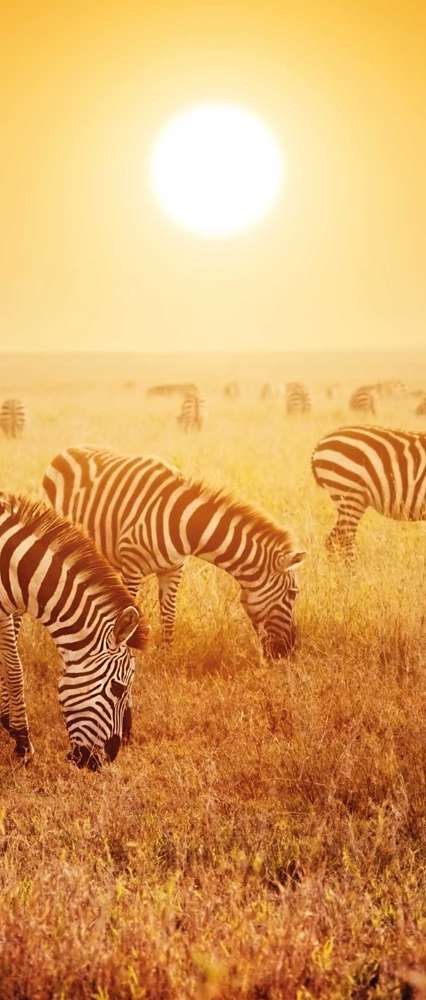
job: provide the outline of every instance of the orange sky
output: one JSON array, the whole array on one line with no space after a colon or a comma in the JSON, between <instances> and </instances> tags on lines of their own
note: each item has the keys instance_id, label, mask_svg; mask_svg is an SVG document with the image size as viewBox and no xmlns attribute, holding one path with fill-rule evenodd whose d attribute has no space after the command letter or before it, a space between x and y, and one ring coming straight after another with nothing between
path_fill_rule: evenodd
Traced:
<instances>
[{"instance_id":1,"label":"orange sky","mask_svg":"<svg viewBox=\"0 0 426 1000\"><path fill-rule=\"evenodd\" d=\"M426 4L422 3L310 0L275 3L231 0L128 3L124 2L22 3L17 2L3 15L1 115L3 138L1 208L3 238L1 250L1 349L85 349L156 350L390 347L426 347ZM283 196L263 225L228 241L205 241L176 228L161 214L147 186L146 161L151 142L164 121L187 105L205 99L231 100L253 109L277 134L287 155L289 179Z\"/></svg>"}]
</instances>

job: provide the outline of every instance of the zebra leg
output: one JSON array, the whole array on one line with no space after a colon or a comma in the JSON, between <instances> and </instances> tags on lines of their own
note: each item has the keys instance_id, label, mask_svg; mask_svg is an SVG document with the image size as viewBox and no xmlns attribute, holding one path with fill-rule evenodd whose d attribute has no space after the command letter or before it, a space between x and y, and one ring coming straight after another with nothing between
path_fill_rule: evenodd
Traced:
<instances>
[{"instance_id":1,"label":"zebra leg","mask_svg":"<svg viewBox=\"0 0 426 1000\"><path fill-rule=\"evenodd\" d=\"M10 733L9 704L9 695L6 677L2 677L5 672L5 668L0 660L0 723L7 732ZM15 640L17 643L22 617L17 615L18 616L13 616L13 621Z\"/></svg>"},{"instance_id":2,"label":"zebra leg","mask_svg":"<svg viewBox=\"0 0 426 1000\"><path fill-rule=\"evenodd\" d=\"M0 660L3 669L2 716L2 723L9 733L15 740L15 754L24 759L28 759L33 755L34 751L30 738L25 702L23 669L16 643L16 634L19 630L20 618L15 625L13 617L0 618ZM7 694L8 711L3 718L3 708L6 704L6 696ZM3 692L6 687L6 694Z\"/></svg>"},{"instance_id":3,"label":"zebra leg","mask_svg":"<svg viewBox=\"0 0 426 1000\"><path fill-rule=\"evenodd\" d=\"M365 512L368 505L362 495L358 494L354 494L346 497L332 495L333 500L337 506L337 522L328 536L326 540L326 547L329 552L334 554L339 553L349 562L353 561L355 553L354 545L356 533L359 521Z\"/></svg>"},{"instance_id":4,"label":"zebra leg","mask_svg":"<svg viewBox=\"0 0 426 1000\"><path fill-rule=\"evenodd\" d=\"M183 563L165 572L158 573L159 597L164 641L168 644L172 642L176 615L176 602L178 589L182 576L184 565Z\"/></svg>"}]
</instances>

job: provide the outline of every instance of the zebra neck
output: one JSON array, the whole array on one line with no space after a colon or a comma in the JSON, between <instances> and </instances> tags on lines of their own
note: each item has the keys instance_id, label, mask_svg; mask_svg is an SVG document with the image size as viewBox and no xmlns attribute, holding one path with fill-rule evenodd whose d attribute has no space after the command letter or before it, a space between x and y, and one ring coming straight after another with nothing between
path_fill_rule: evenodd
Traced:
<instances>
[{"instance_id":1,"label":"zebra neck","mask_svg":"<svg viewBox=\"0 0 426 1000\"><path fill-rule=\"evenodd\" d=\"M243 572L247 562L252 560L256 544L251 534L250 527L247 523L243 524L241 514L220 501L208 498L201 500L187 527L187 536L190 543L190 554L194 555L225 570L238 579Z\"/></svg>"}]
</instances>

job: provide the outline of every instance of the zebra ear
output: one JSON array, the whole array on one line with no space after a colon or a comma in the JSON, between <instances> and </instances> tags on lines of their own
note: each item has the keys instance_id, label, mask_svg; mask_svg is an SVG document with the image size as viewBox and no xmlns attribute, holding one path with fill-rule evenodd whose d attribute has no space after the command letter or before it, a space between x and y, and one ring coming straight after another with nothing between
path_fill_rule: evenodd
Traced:
<instances>
[{"instance_id":1,"label":"zebra ear","mask_svg":"<svg viewBox=\"0 0 426 1000\"><path fill-rule=\"evenodd\" d=\"M292 552L288 554L287 570L292 570L297 569L299 565L303 562L307 554L305 550L298 550Z\"/></svg>"},{"instance_id":2,"label":"zebra ear","mask_svg":"<svg viewBox=\"0 0 426 1000\"><path fill-rule=\"evenodd\" d=\"M141 622L141 617L139 612L135 606L129 606L120 612L115 622L113 630L113 635L117 645L128 643L130 638L136 630Z\"/></svg>"},{"instance_id":3,"label":"zebra ear","mask_svg":"<svg viewBox=\"0 0 426 1000\"><path fill-rule=\"evenodd\" d=\"M275 570L279 572L287 572L296 569L304 559L306 555L305 550L296 550L289 552L277 552L275 559Z\"/></svg>"}]
</instances>

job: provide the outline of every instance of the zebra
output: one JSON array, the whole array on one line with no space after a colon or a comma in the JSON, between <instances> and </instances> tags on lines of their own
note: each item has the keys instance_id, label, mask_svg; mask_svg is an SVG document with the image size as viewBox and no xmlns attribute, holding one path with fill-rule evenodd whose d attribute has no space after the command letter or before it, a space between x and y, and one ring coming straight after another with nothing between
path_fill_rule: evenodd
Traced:
<instances>
[{"instance_id":1,"label":"zebra","mask_svg":"<svg viewBox=\"0 0 426 1000\"><path fill-rule=\"evenodd\" d=\"M198 393L188 393L183 400L180 412L177 417L177 421L183 428L185 432L197 430L201 431L205 417L205 399Z\"/></svg>"},{"instance_id":2,"label":"zebra","mask_svg":"<svg viewBox=\"0 0 426 1000\"><path fill-rule=\"evenodd\" d=\"M383 398L394 399L402 398L408 395L408 389L405 383L400 380L393 379L377 383L373 388L376 390L377 394Z\"/></svg>"},{"instance_id":3,"label":"zebra","mask_svg":"<svg viewBox=\"0 0 426 1000\"><path fill-rule=\"evenodd\" d=\"M334 399L337 391L340 387L340 383L336 382L326 386L325 391L325 397L330 400Z\"/></svg>"},{"instance_id":4,"label":"zebra","mask_svg":"<svg viewBox=\"0 0 426 1000\"><path fill-rule=\"evenodd\" d=\"M302 382L291 382L286 384L285 395L285 399L286 411L288 415L304 413L311 411L311 397L309 391Z\"/></svg>"},{"instance_id":5,"label":"zebra","mask_svg":"<svg viewBox=\"0 0 426 1000\"><path fill-rule=\"evenodd\" d=\"M293 608L297 593L295 571L307 553L296 548L289 532L264 514L239 502L226 492L209 489L204 483L188 480L174 467L154 457L126 457L88 447L72 447L57 455L48 468L43 479L44 495L54 508L82 525L93 538L98 548L122 575L130 594L135 597L142 577L154 573L158 576L160 608L165 642L172 641L175 622L177 593L187 556L194 555L211 563L233 575L241 587L241 603L259 636L263 653L270 659L277 659L292 653L296 636L293 620Z\"/></svg>"},{"instance_id":6,"label":"zebra","mask_svg":"<svg viewBox=\"0 0 426 1000\"><path fill-rule=\"evenodd\" d=\"M143 649L148 630L135 603L108 562L97 553L92 541L77 527L45 505L21 496L2 494L0 498L0 668L0 723L15 740L15 754L27 760L34 752L30 737L24 695L23 667L18 653L16 641L21 613L27 611L48 629L62 656L65 671L59 683L59 696L71 744L70 760L78 766L98 770L103 753L110 761L116 757L123 737L130 729L131 717L129 699L135 665L129 646Z\"/></svg>"},{"instance_id":7,"label":"zebra","mask_svg":"<svg viewBox=\"0 0 426 1000\"><path fill-rule=\"evenodd\" d=\"M146 391L146 396L156 396L165 397L173 395L180 395L184 396L189 393L197 393L198 391L197 386L192 383L179 383L175 384L171 383L156 385L149 387Z\"/></svg>"},{"instance_id":8,"label":"zebra","mask_svg":"<svg viewBox=\"0 0 426 1000\"><path fill-rule=\"evenodd\" d=\"M4 433L7 437L16 438L22 435L27 419L27 414L25 406L20 400L14 399L8 399L3 402L0 412L0 426Z\"/></svg>"},{"instance_id":9,"label":"zebra","mask_svg":"<svg viewBox=\"0 0 426 1000\"><path fill-rule=\"evenodd\" d=\"M423 521L426 517L426 434L400 431L374 426L349 426L328 434L318 443L312 457L312 470L316 482L327 490L337 509L337 521L326 542L327 548L331 550L341 550L348 560L353 559L355 536L359 521L369 506L385 516L398 520Z\"/></svg>"},{"instance_id":10,"label":"zebra","mask_svg":"<svg viewBox=\"0 0 426 1000\"><path fill-rule=\"evenodd\" d=\"M361 386L355 390L350 397L349 402L349 408L358 412L371 413L372 415L376 415L375 403L375 399L374 399L376 387L374 386Z\"/></svg>"},{"instance_id":11,"label":"zebra","mask_svg":"<svg viewBox=\"0 0 426 1000\"><path fill-rule=\"evenodd\" d=\"M224 389L224 393L225 397L231 399L237 399L240 395L240 389L238 383L235 381L225 384Z\"/></svg>"}]
</instances>

